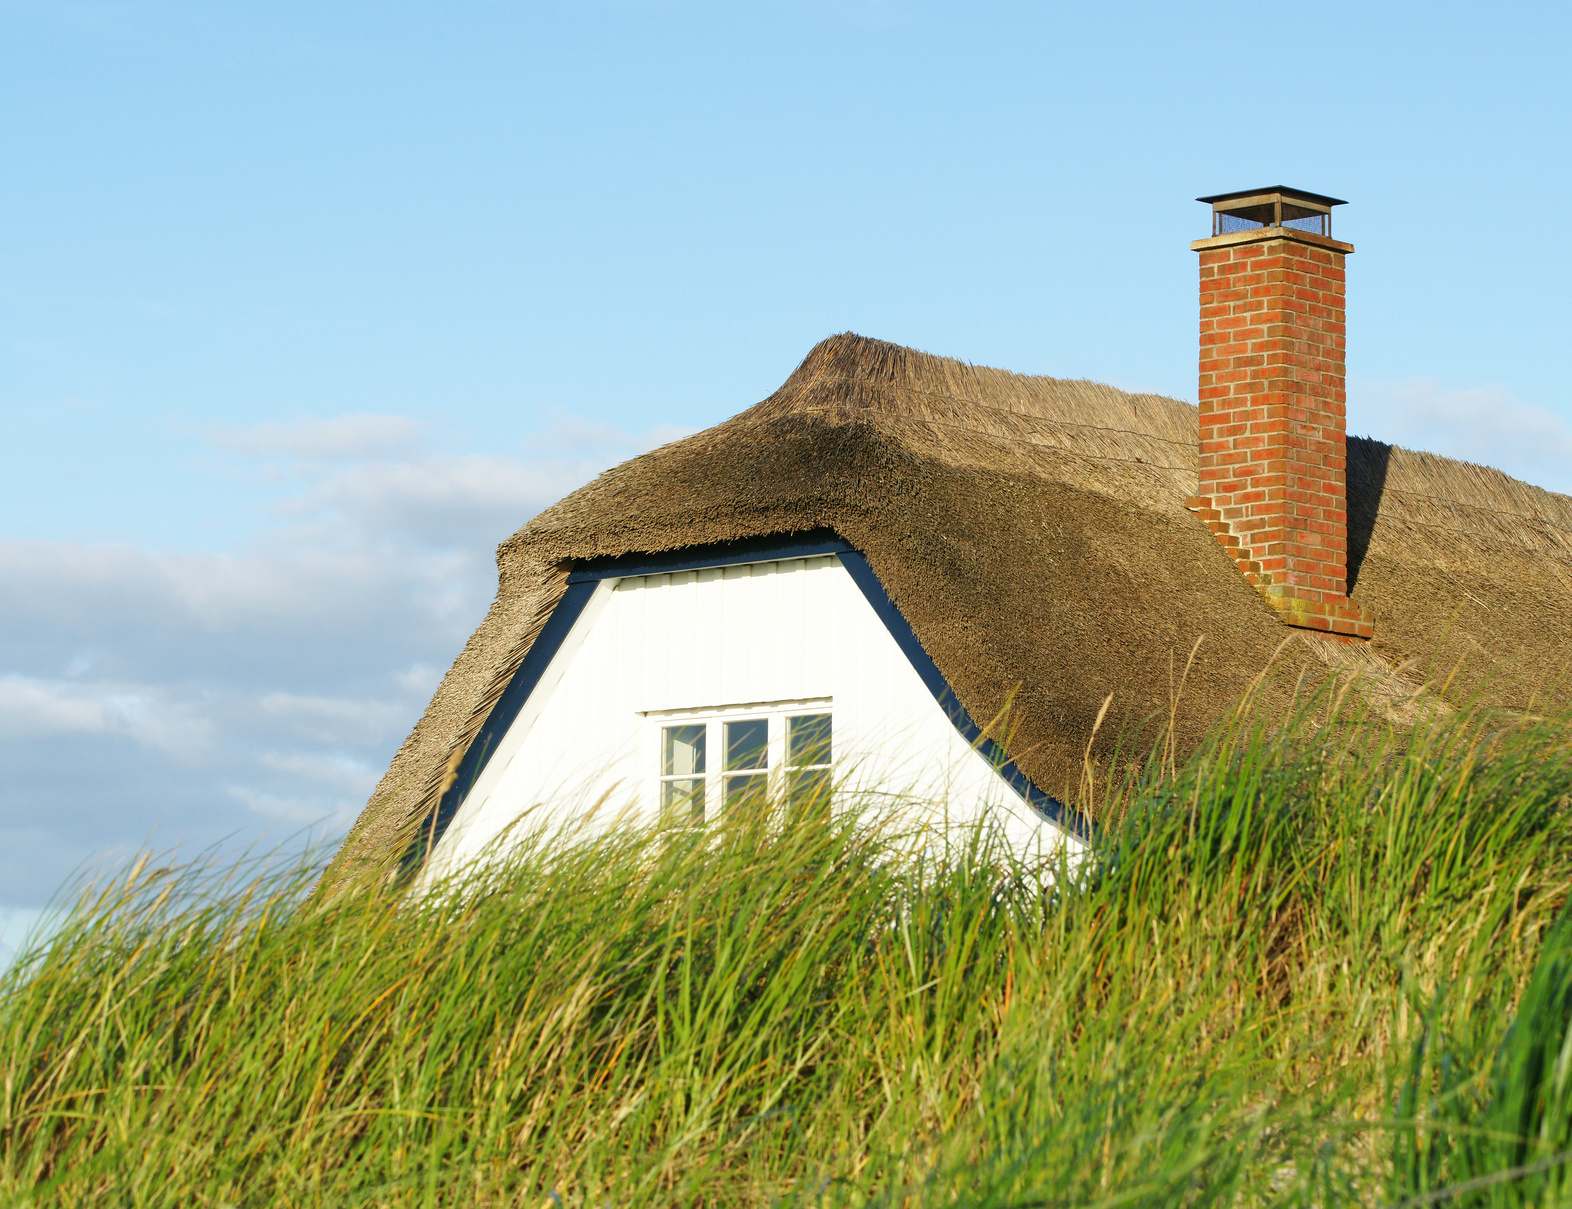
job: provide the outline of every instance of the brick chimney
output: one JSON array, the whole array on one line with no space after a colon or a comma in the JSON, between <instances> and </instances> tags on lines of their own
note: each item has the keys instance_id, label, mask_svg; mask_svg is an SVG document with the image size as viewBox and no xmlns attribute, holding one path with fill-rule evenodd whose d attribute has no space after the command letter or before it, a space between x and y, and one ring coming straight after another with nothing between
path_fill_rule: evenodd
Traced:
<instances>
[{"instance_id":1,"label":"brick chimney","mask_svg":"<svg viewBox=\"0 0 1572 1209\"><path fill-rule=\"evenodd\" d=\"M1347 597L1345 322L1345 257L1355 249L1330 237L1330 215L1339 200L1281 186L1197 199L1213 206L1212 236L1190 244L1200 255L1199 494L1187 502L1222 543L1246 577L1289 624L1358 640L1372 636L1372 619Z\"/></svg>"}]
</instances>

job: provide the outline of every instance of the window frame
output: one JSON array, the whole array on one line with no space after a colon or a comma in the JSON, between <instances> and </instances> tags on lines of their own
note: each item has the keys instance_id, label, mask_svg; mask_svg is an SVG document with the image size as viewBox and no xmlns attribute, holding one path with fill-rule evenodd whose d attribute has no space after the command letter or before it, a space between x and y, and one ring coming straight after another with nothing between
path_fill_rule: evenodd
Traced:
<instances>
[{"instance_id":1,"label":"window frame","mask_svg":"<svg viewBox=\"0 0 1572 1209\"><path fill-rule=\"evenodd\" d=\"M709 727L700 722L668 723L660 728L656 790L656 805L658 814L663 818L703 818L709 790ZM699 759L703 766L701 771L669 772L667 766L667 733L672 730L700 730ZM687 809L679 816L667 798L668 787L679 785L689 786L695 782L699 785L696 801L690 796Z\"/></svg>"},{"instance_id":2,"label":"window frame","mask_svg":"<svg viewBox=\"0 0 1572 1209\"><path fill-rule=\"evenodd\" d=\"M789 713L782 716L783 756L780 770L782 790L778 798L788 809L802 817L808 817L802 812L805 806L810 807L813 814L827 816L832 798L835 739L833 710L827 706L821 710ZM791 723L799 719L824 717L829 720L828 733L824 736L827 749L824 759L808 763L791 763ZM805 780L810 780L820 787L813 791L806 802L793 800L798 784Z\"/></svg>"},{"instance_id":3,"label":"window frame","mask_svg":"<svg viewBox=\"0 0 1572 1209\"><path fill-rule=\"evenodd\" d=\"M704 804L703 815L693 815L692 822L719 817L724 808L725 779L729 775L725 767L725 724L764 718L768 723L766 750L767 768L762 774L766 781L770 801L784 803L787 789L787 718L824 714L831 717L831 763L803 768L833 768L835 713L832 696L777 701L753 702L705 707L643 711L647 731L645 767L651 771L646 782L653 787L655 816L662 821L662 784L667 779L662 771L665 728L703 723L706 727L705 745Z\"/></svg>"}]
</instances>

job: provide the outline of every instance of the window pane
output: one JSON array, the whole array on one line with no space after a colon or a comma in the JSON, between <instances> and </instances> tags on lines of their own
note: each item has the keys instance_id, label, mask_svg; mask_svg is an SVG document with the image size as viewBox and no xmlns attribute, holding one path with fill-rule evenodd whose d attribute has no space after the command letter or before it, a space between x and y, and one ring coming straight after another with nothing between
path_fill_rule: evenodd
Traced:
<instances>
[{"instance_id":1,"label":"window pane","mask_svg":"<svg viewBox=\"0 0 1572 1209\"><path fill-rule=\"evenodd\" d=\"M679 821L684 818L702 818L704 813L704 779L677 779L661 782L661 808L663 816L669 821Z\"/></svg>"},{"instance_id":2,"label":"window pane","mask_svg":"<svg viewBox=\"0 0 1572 1209\"><path fill-rule=\"evenodd\" d=\"M768 723L767 718L725 723L726 771L750 769L763 769L767 767L767 749Z\"/></svg>"},{"instance_id":3,"label":"window pane","mask_svg":"<svg viewBox=\"0 0 1572 1209\"><path fill-rule=\"evenodd\" d=\"M703 774L705 770L705 742L706 726L701 724L668 727L664 729L662 772L665 776Z\"/></svg>"},{"instance_id":4,"label":"window pane","mask_svg":"<svg viewBox=\"0 0 1572 1209\"><path fill-rule=\"evenodd\" d=\"M761 774L726 776L724 787L724 805L728 810L743 806L762 805L767 798L768 780L766 776Z\"/></svg>"},{"instance_id":5,"label":"window pane","mask_svg":"<svg viewBox=\"0 0 1572 1209\"><path fill-rule=\"evenodd\" d=\"M787 766L792 767L826 764L831 763L831 715L826 713L789 718L787 722Z\"/></svg>"},{"instance_id":6,"label":"window pane","mask_svg":"<svg viewBox=\"0 0 1572 1209\"><path fill-rule=\"evenodd\" d=\"M788 773L788 806L795 819L816 818L827 821L829 816L831 789L830 770L822 768Z\"/></svg>"}]
</instances>

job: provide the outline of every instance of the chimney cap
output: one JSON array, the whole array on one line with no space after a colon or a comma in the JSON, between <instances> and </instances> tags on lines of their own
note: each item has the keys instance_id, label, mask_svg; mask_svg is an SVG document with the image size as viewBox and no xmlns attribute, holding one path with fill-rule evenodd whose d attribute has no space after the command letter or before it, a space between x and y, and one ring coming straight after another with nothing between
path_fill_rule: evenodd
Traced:
<instances>
[{"instance_id":1,"label":"chimney cap","mask_svg":"<svg viewBox=\"0 0 1572 1209\"><path fill-rule=\"evenodd\" d=\"M1333 206L1347 204L1344 200L1281 186L1197 198L1202 202L1211 204L1213 213L1212 236L1217 236L1264 228L1280 229L1286 232L1303 232L1331 238L1330 217Z\"/></svg>"},{"instance_id":2,"label":"chimney cap","mask_svg":"<svg viewBox=\"0 0 1572 1209\"><path fill-rule=\"evenodd\" d=\"M1231 192L1217 195L1198 197L1197 201L1214 205L1239 199L1273 195L1281 195L1291 198L1314 202L1327 207L1348 204L1345 200L1279 185Z\"/></svg>"}]
</instances>

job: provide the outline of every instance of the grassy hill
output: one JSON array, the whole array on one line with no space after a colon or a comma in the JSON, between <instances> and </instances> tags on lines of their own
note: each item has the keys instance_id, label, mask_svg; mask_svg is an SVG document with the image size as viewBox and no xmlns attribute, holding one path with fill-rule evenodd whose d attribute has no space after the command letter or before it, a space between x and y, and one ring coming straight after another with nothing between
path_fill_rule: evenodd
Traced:
<instances>
[{"instance_id":1,"label":"grassy hill","mask_svg":"<svg viewBox=\"0 0 1572 1209\"><path fill-rule=\"evenodd\" d=\"M310 898L314 868L138 867L84 894L52 942L0 975L0 1202L19 1205L886 1205L890 1206L1572 1204L1572 933L1556 922L1572 881L1572 735L1568 721L1451 717L1394 733L1330 723L1322 700L1281 726L1234 722L1189 763L1105 776L1098 798L1109 815L1093 861L1051 873L1013 868L985 835L926 856L851 809L831 828L769 831L747 820L678 835L626 831L594 841L530 844L483 885L415 900L388 888Z\"/></svg>"}]
</instances>

